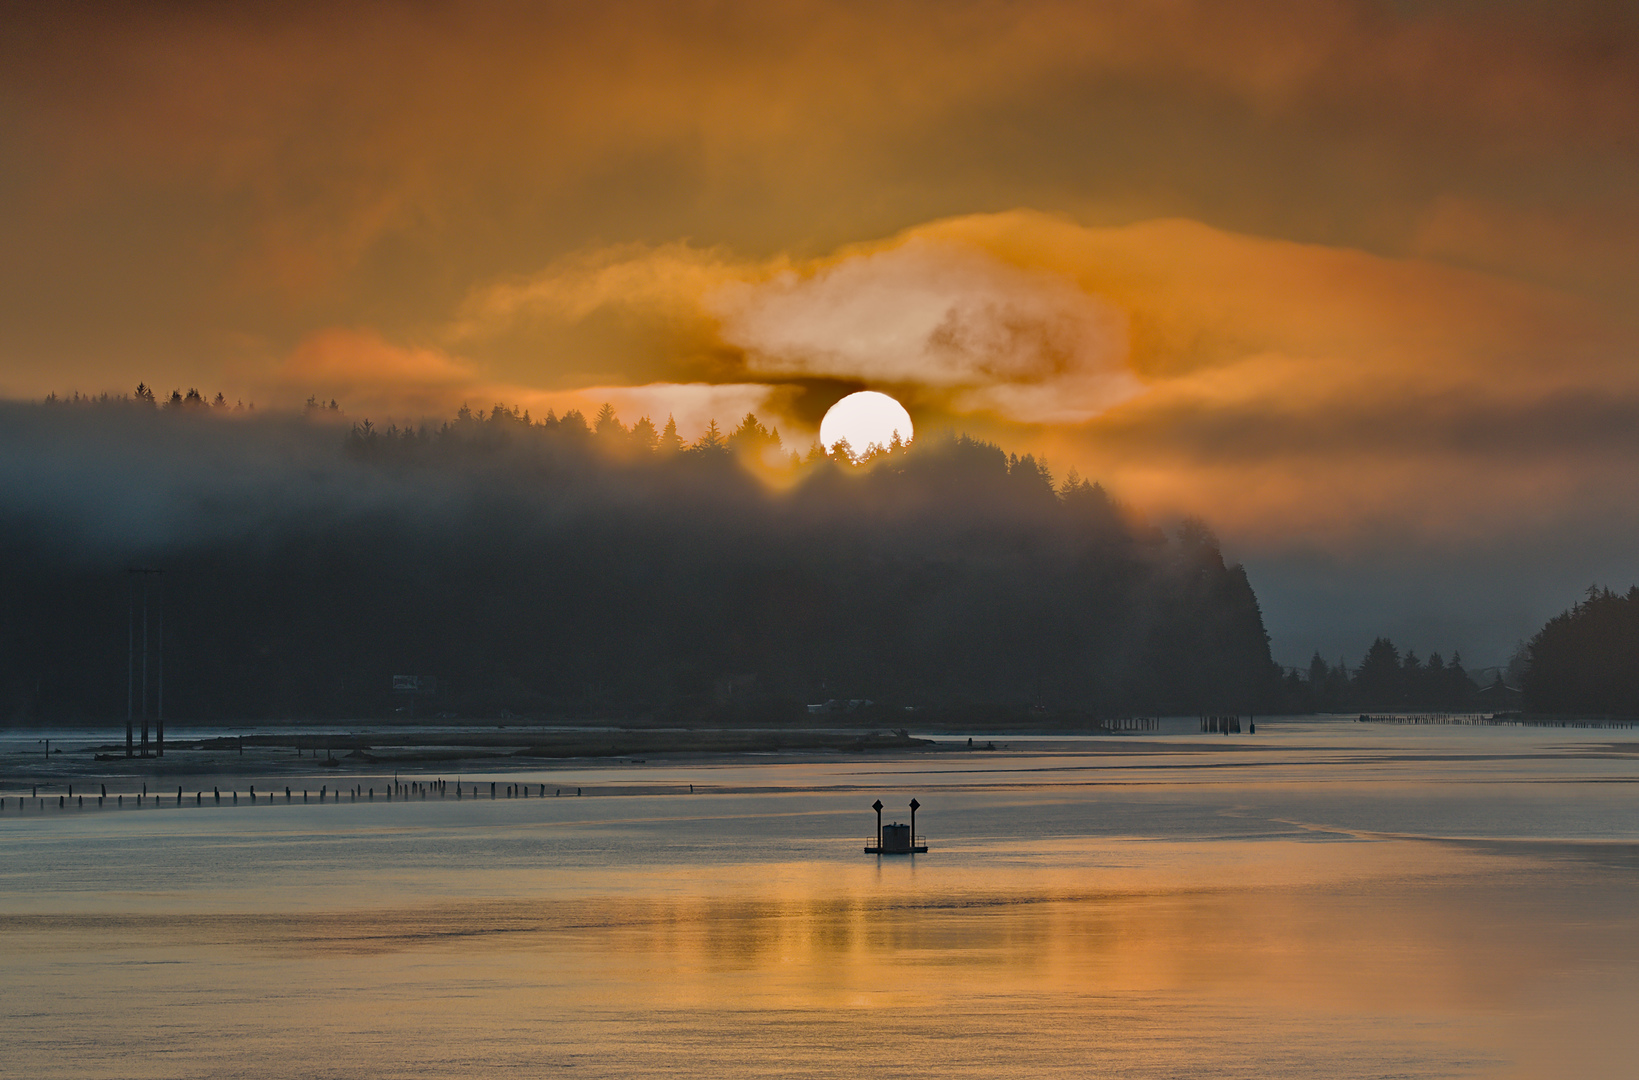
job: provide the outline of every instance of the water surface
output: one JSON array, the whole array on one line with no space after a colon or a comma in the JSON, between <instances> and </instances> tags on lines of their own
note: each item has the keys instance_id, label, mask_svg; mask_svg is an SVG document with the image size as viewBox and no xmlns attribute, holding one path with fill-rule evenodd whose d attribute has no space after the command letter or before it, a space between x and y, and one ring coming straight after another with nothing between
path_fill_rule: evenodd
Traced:
<instances>
[{"instance_id":1,"label":"water surface","mask_svg":"<svg viewBox=\"0 0 1639 1080\"><path fill-rule=\"evenodd\" d=\"M1639 740L1622 731L1407 727L1314 721L1261 723L1257 737L1184 733L1076 740L994 736L1007 750L903 758L577 763L468 777L485 797L382 799L390 776L313 771L311 787L376 786L376 800L127 808L17 810L15 782L0 821L0 1033L9 1075L95 1077L317 1076L1080 1077L1627 1077L1639 1042L1626 1013L1638 998ZM912 795L933 852L910 859L864 856L877 796L903 821ZM219 774L152 775L154 790L247 790L225 760ZM547 798L504 798L507 784L547 785Z\"/></svg>"}]
</instances>

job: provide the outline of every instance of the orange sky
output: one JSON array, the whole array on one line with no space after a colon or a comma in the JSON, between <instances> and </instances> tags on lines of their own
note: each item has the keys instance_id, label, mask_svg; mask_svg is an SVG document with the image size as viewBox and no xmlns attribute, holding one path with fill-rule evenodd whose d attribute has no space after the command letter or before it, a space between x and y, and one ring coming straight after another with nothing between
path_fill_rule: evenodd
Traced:
<instances>
[{"instance_id":1,"label":"orange sky","mask_svg":"<svg viewBox=\"0 0 1639 1080\"><path fill-rule=\"evenodd\" d=\"M335 396L353 416L445 415L464 401L545 407L613 400L626 416L674 411L688 427L756 408L801 438L835 397L865 386L900 395L922 429L957 426L1078 468L1153 515L1203 512L1252 559L1303 549L1340 559L1395 543L1448 553L1514 536L1521 551L1592 531L1638 538L1639 370L1639 16L1620 3L1255 1L1248 3L667 3L44 6L11 9L0 41L0 395L130 389L139 379L275 404ZM1639 570L1619 545L1563 553L1564 582Z\"/></svg>"}]
</instances>

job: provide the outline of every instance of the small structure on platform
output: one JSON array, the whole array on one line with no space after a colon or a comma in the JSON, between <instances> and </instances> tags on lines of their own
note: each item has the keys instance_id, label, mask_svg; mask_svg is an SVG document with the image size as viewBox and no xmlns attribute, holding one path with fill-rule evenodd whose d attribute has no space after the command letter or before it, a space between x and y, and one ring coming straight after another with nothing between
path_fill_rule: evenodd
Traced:
<instances>
[{"instance_id":1,"label":"small structure on platform","mask_svg":"<svg viewBox=\"0 0 1639 1080\"><path fill-rule=\"evenodd\" d=\"M909 854L926 853L928 849L925 837L917 835L915 831L915 815L921 804L914 797L909 804L912 822L908 825L895 822L884 825L882 821L883 803L878 799L871 805L877 815L877 827L874 841L868 840L864 849L865 854Z\"/></svg>"}]
</instances>

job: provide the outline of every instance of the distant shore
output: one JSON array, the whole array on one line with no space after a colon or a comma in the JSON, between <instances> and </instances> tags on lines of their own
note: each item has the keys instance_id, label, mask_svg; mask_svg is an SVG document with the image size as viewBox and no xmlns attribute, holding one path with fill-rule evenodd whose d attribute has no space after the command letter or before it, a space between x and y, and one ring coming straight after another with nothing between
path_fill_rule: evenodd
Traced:
<instances>
[{"instance_id":1,"label":"distant shore","mask_svg":"<svg viewBox=\"0 0 1639 1080\"><path fill-rule=\"evenodd\" d=\"M163 757L139 752L127 758L124 741L111 741L108 729L67 731L52 736L49 758L44 751L44 729L27 731L42 748L0 753L0 789L16 792L19 784L55 793L69 783L97 781L138 783L164 778L185 783L189 777L243 778L358 777L463 773L470 776L580 767L602 768L665 762L723 763L753 757L757 760L1002 753L1025 748L1067 750L1066 738L1084 752L1092 735L1101 753L1159 753L1188 750L1192 744L1157 743L1140 732L1114 733L1090 727L1077 731L917 737L904 730L885 732L810 727L781 729L728 728L712 729L563 727L520 724L365 725L342 731L296 727L273 731L263 727L232 735L232 727L211 727L203 736L172 728ZM1257 739L1207 737L1214 750L1252 749Z\"/></svg>"},{"instance_id":2,"label":"distant shore","mask_svg":"<svg viewBox=\"0 0 1639 1080\"><path fill-rule=\"evenodd\" d=\"M344 773L467 769L483 771L528 768L578 759L602 763L643 760L647 755L723 757L776 754L915 752L939 748L933 740L911 737L908 733L804 730L638 730L520 726L459 729L444 727L361 729L351 732L289 731L191 737L181 730L167 740L162 758L151 741L148 756L127 756L124 742L94 741L72 735L56 737L50 753L11 753L0 757L0 777L12 783L34 776L49 784L53 778L97 776L275 775L329 771Z\"/></svg>"}]
</instances>

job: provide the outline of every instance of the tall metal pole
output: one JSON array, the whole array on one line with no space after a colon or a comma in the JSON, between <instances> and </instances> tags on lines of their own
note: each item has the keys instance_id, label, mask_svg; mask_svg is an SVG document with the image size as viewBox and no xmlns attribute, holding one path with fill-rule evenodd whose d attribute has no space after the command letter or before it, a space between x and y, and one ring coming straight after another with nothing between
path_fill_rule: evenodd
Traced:
<instances>
[{"instance_id":1,"label":"tall metal pole","mask_svg":"<svg viewBox=\"0 0 1639 1080\"><path fill-rule=\"evenodd\" d=\"M134 586L128 570L128 665L127 698L126 755L131 758L133 751L134 674L134 629L135 615Z\"/></svg>"},{"instance_id":2,"label":"tall metal pole","mask_svg":"<svg viewBox=\"0 0 1639 1080\"><path fill-rule=\"evenodd\" d=\"M156 756L163 757L164 747L163 700L163 652L164 648L163 621L165 591L164 586L163 571L160 570L157 623L157 676L156 699Z\"/></svg>"},{"instance_id":3,"label":"tall metal pole","mask_svg":"<svg viewBox=\"0 0 1639 1080\"><path fill-rule=\"evenodd\" d=\"M882 842L882 829L881 818L883 806L879 798L873 804L873 808L876 812L877 817L876 836L876 846L879 853L880 853Z\"/></svg>"},{"instance_id":4,"label":"tall metal pole","mask_svg":"<svg viewBox=\"0 0 1639 1080\"><path fill-rule=\"evenodd\" d=\"M141 757L148 757L149 734L148 713L148 679L149 665L148 642L148 576L144 572L143 582L142 626L143 630L143 661L141 687L142 691L141 726Z\"/></svg>"}]
</instances>

